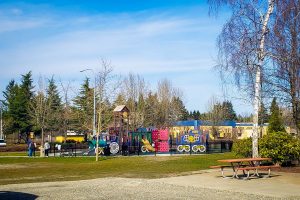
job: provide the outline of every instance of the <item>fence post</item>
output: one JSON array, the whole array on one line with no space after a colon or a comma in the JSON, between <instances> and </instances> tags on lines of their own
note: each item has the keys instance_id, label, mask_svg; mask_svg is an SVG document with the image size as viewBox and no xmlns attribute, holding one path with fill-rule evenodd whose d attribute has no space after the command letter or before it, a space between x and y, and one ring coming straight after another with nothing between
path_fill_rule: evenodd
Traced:
<instances>
[{"instance_id":1,"label":"fence post","mask_svg":"<svg viewBox=\"0 0 300 200\"><path fill-rule=\"evenodd\" d=\"M209 154L209 144L208 140L205 141L206 147L206 153Z\"/></svg>"},{"instance_id":2,"label":"fence post","mask_svg":"<svg viewBox=\"0 0 300 200\"><path fill-rule=\"evenodd\" d=\"M53 148L54 156L55 158L55 144L53 144Z\"/></svg>"},{"instance_id":3,"label":"fence post","mask_svg":"<svg viewBox=\"0 0 300 200\"><path fill-rule=\"evenodd\" d=\"M223 142L221 140L220 144L221 142L221 154L223 151L222 152L223 147L222 149L223 145Z\"/></svg>"},{"instance_id":4,"label":"fence post","mask_svg":"<svg viewBox=\"0 0 300 200\"><path fill-rule=\"evenodd\" d=\"M76 156L76 141L75 143L75 158Z\"/></svg>"},{"instance_id":5,"label":"fence post","mask_svg":"<svg viewBox=\"0 0 300 200\"><path fill-rule=\"evenodd\" d=\"M73 158L74 145L73 143L71 147L72 154L71 154Z\"/></svg>"},{"instance_id":6,"label":"fence post","mask_svg":"<svg viewBox=\"0 0 300 200\"><path fill-rule=\"evenodd\" d=\"M190 156L192 153L191 142L190 143Z\"/></svg>"},{"instance_id":7,"label":"fence post","mask_svg":"<svg viewBox=\"0 0 300 200\"><path fill-rule=\"evenodd\" d=\"M172 137L170 137L170 146L169 151L170 149L170 154L172 157Z\"/></svg>"}]
</instances>

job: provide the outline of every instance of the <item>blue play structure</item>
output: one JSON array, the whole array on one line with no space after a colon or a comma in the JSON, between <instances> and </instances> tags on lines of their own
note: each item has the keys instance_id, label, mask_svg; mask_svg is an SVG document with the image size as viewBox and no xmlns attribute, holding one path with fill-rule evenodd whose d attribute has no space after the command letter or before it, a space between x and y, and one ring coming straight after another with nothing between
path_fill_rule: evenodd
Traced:
<instances>
[{"instance_id":1,"label":"blue play structure","mask_svg":"<svg viewBox=\"0 0 300 200\"><path fill-rule=\"evenodd\" d=\"M197 130L192 131L191 129L191 131L183 133L183 134L178 136L176 140L176 144L178 144L177 149L178 152L190 152L191 150L196 153L197 152L205 152L206 150L205 143L206 139L204 135L198 130Z\"/></svg>"},{"instance_id":2,"label":"blue play structure","mask_svg":"<svg viewBox=\"0 0 300 200\"><path fill-rule=\"evenodd\" d=\"M117 154L119 151L118 137L114 135L110 135L106 133L101 133L100 135L99 133L98 143L99 151L97 151L101 154L105 154L105 152L109 152L111 154ZM89 149L87 153L84 155L95 155L97 143L97 139L95 135L91 140L88 141Z\"/></svg>"}]
</instances>

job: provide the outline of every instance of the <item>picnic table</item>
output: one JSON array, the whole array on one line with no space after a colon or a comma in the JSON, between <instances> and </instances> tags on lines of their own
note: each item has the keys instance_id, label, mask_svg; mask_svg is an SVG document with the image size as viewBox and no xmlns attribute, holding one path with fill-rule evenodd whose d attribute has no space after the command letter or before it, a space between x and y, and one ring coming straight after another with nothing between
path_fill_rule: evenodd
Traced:
<instances>
[{"instance_id":1,"label":"picnic table","mask_svg":"<svg viewBox=\"0 0 300 200\"><path fill-rule=\"evenodd\" d=\"M224 178L228 178L224 175L224 168L232 168L233 172L232 178L240 178L238 174L238 171L243 171L243 173L246 177L246 179L249 179L250 175L250 171L252 170L254 171L253 176L261 177L260 176L257 170L263 169L267 169L268 171L268 175L265 177L270 177L271 169L272 168L276 168L280 166L276 165L269 165L265 166L261 165L261 162L264 161L272 161L272 159L270 158L240 158L236 159L230 159L218 160L218 162L220 162L230 164L230 165L211 166L210 168L220 168L221 170L222 175ZM246 173L247 171L247 175Z\"/></svg>"}]
</instances>

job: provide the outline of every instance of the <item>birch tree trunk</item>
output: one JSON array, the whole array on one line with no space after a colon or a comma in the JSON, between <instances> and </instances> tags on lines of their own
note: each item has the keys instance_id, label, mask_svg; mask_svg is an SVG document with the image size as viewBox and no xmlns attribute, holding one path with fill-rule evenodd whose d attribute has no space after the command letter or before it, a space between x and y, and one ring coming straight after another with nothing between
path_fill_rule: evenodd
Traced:
<instances>
[{"instance_id":1,"label":"birch tree trunk","mask_svg":"<svg viewBox=\"0 0 300 200\"><path fill-rule=\"evenodd\" d=\"M275 0L268 0L268 7L267 12L264 17L263 15L262 18L262 27L260 44L258 52L258 63L256 71L255 87L254 108L253 124L252 145L252 156L255 157L259 157L258 148L258 137L259 131L258 120L259 110L261 98L261 68L262 68L265 56L265 37L268 32L267 28L270 17L270 16L273 12L274 8Z\"/></svg>"}]
</instances>

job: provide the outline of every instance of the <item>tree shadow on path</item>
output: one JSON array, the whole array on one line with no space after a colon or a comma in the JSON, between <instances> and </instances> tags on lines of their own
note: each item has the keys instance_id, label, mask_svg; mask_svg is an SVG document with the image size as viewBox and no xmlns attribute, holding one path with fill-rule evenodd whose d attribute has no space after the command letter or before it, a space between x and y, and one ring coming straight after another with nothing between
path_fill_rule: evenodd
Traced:
<instances>
[{"instance_id":1,"label":"tree shadow on path","mask_svg":"<svg viewBox=\"0 0 300 200\"><path fill-rule=\"evenodd\" d=\"M26 193L20 192L4 191L0 191L0 199L7 200L33 200L37 199L38 196L33 194Z\"/></svg>"}]
</instances>

